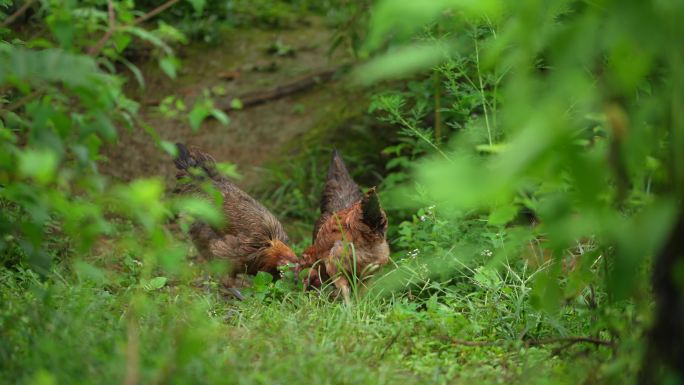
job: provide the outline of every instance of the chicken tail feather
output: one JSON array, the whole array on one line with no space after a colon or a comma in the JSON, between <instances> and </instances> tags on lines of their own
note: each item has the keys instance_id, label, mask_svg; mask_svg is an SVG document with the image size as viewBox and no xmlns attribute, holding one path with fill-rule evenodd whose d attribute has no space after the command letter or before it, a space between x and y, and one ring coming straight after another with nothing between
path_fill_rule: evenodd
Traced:
<instances>
[{"instance_id":1,"label":"chicken tail feather","mask_svg":"<svg viewBox=\"0 0 684 385\"><path fill-rule=\"evenodd\" d=\"M204 175L212 179L217 179L219 176L214 158L211 156L196 149L188 149L183 143L176 143L177 155L174 161L175 166L181 172L177 175L179 179L187 176L191 176L195 179L201 179ZM200 171L199 176L197 171Z\"/></svg>"},{"instance_id":2,"label":"chicken tail feather","mask_svg":"<svg viewBox=\"0 0 684 385\"><path fill-rule=\"evenodd\" d=\"M359 187L352 178L339 152L335 149L332 154L323 194L320 205L321 213L331 213L339 211L349 206L360 199L361 195Z\"/></svg>"},{"instance_id":3,"label":"chicken tail feather","mask_svg":"<svg viewBox=\"0 0 684 385\"><path fill-rule=\"evenodd\" d=\"M379 232L384 234L387 226L387 219L385 214L381 207L379 199L375 187L373 187L365 194L361 201L362 221L374 231Z\"/></svg>"}]
</instances>

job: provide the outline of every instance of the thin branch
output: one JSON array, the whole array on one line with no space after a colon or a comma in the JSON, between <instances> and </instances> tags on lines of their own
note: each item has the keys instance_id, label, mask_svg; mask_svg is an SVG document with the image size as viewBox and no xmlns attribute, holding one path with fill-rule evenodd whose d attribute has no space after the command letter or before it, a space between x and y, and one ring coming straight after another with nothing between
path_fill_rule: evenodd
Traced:
<instances>
[{"instance_id":1,"label":"thin branch","mask_svg":"<svg viewBox=\"0 0 684 385\"><path fill-rule=\"evenodd\" d=\"M179 2L181 0L170 0L149 12L137 18L133 23L133 25L137 25L144 22L162 12Z\"/></svg>"},{"instance_id":2,"label":"thin branch","mask_svg":"<svg viewBox=\"0 0 684 385\"><path fill-rule=\"evenodd\" d=\"M108 16L110 28L114 28L116 23L116 16L112 0L108 0Z\"/></svg>"},{"instance_id":3,"label":"thin branch","mask_svg":"<svg viewBox=\"0 0 684 385\"><path fill-rule=\"evenodd\" d=\"M452 342L456 345L471 346L475 347L500 345L500 343L496 341L479 341L457 340L452 340Z\"/></svg>"},{"instance_id":4,"label":"thin branch","mask_svg":"<svg viewBox=\"0 0 684 385\"><path fill-rule=\"evenodd\" d=\"M435 107L434 116L435 121L434 128L435 142L438 143L440 142L442 134L441 133L442 124L441 111L441 87L440 76L439 71L434 71L433 77L435 90L434 97L434 109Z\"/></svg>"},{"instance_id":5,"label":"thin branch","mask_svg":"<svg viewBox=\"0 0 684 385\"><path fill-rule=\"evenodd\" d=\"M528 346L537 346L560 343L564 343L568 346L579 343L587 343L599 346L605 346L614 347L616 342L587 337L557 337L559 338L554 338L534 340L522 340L523 343ZM472 346L476 347L483 346L499 346L506 343L508 341L478 341L460 340L456 339L451 342L456 345Z\"/></svg>"},{"instance_id":6,"label":"thin branch","mask_svg":"<svg viewBox=\"0 0 684 385\"><path fill-rule=\"evenodd\" d=\"M106 32L94 46L89 49L88 55L93 56L97 56L101 52L104 47L106 43L112 36L116 29L116 20L115 11L113 5L112 0L108 0L108 7L109 27Z\"/></svg>"},{"instance_id":7,"label":"thin branch","mask_svg":"<svg viewBox=\"0 0 684 385\"><path fill-rule=\"evenodd\" d=\"M6 108L0 110L0 115L5 116L8 112L12 112L20 108L29 102L40 96L43 92L43 90L36 90L24 96Z\"/></svg>"},{"instance_id":8,"label":"thin branch","mask_svg":"<svg viewBox=\"0 0 684 385\"><path fill-rule=\"evenodd\" d=\"M394 334L385 346L381 353L380 358L380 359L384 358L385 355L391 346L394 345L401 333L401 329L396 333Z\"/></svg>"},{"instance_id":9,"label":"thin branch","mask_svg":"<svg viewBox=\"0 0 684 385\"><path fill-rule=\"evenodd\" d=\"M451 163L454 161L445 153L429 138L422 133L415 127L406 120L406 119L399 115L395 116L401 124L415 134L419 138L425 142L433 148L445 159Z\"/></svg>"},{"instance_id":10,"label":"thin branch","mask_svg":"<svg viewBox=\"0 0 684 385\"><path fill-rule=\"evenodd\" d=\"M115 26L114 11L111 0L108 1L109 17L109 27L103 36L98 41L95 45L88 50L88 55L93 56L98 56L106 44L116 31L124 28L138 25L150 19L174 5L181 0L170 0L149 12L135 19L130 25L120 26Z\"/></svg>"},{"instance_id":11,"label":"thin branch","mask_svg":"<svg viewBox=\"0 0 684 385\"><path fill-rule=\"evenodd\" d=\"M13 22L26 12L30 7L36 0L27 0L20 8L7 18L1 23L0 22L0 27L6 27L13 23Z\"/></svg>"}]
</instances>

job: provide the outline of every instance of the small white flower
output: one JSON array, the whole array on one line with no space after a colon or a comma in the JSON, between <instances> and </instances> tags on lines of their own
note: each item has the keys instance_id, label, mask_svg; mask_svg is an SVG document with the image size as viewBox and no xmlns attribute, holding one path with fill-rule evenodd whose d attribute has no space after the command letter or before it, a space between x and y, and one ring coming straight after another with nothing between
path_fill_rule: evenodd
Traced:
<instances>
[{"instance_id":1,"label":"small white flower","mask_svg":"<svg viewBox=\"0 0 684 385\"><path fill-rule=\"evenodd\" d=\"M419 249L415 249L408 252L407 255L409 258L414 259L418 256L420 252Z\"/></svg>"},{"instance_id":2,"label":"small white flower","mask_svg":"<svg viewBox=\"0 0 684 385\"><path fill-rule=\"evenodd\" d=\"M487 249L486 249L481 252L482 257L483 256L490 257L494 254L493 253L491 250Z\"/></svg>"},{"instance_id":3,"label":"small white flower","mask_svg":"<svg viewBox=\"0 0 684 385\"><path fill-rule=\"evenodd\" d=\"M421 222L425 222L426 218L427 219L425 215L421 215L419 218Z\"/></svg>"}]
</instances>

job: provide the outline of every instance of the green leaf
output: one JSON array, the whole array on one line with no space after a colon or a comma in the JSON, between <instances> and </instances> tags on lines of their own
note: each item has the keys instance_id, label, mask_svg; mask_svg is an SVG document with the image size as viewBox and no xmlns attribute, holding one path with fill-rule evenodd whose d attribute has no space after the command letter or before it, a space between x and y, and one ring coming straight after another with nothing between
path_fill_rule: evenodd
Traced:
<instances>
[{"instance_id":1,"label":"green leaf","mask_svg":"<svg viewBox=\"0 0 684 385\"><path fill-rule=\"evenodd\" d=\"M362 84L368 84L384 80L409 76L416 72L432 68L440 62L449 57L451 50L449 46L441 42L434 43L419 43L402 47L374 59L367 63L360 66L354 71L353 76L356 81Z\"/></svg>"},{"instance_id":2,"label":"green leaf","mask_svg":"<svg viewBox=\"0 0 684 385\"><path fill-rule=\"evenodd\" d=\"M220 210L210 203L205 200L191 197L183 198L178 201L178 207L179 211L189 214L216 227L221 226L224 220L223 216Z\"/></svg>"},{"instance_id":3,"label":"green leaf","mask_svg":"<svg viewBox=\"0 0 684 385\"><path fill-rule=\"evenodd\" d=\"M500 206L491 211L487 221L491 225L503 225L511 221L517 215L518 211L518 207L514 205L503 205L505 206Z\"/></svg>"},{"instance_id":4,"label":"green leaf","mask_svg":"<svg viewBox=\"0 0 684 385\"><path fill-rule=\"evenodd\" d=\"M273 277L270 273L262 272L258 272L256 276L254 278L252 283L255 290L258 291L262 291L266 290L269 284L273 281Z\"/></svg>"},{"instance_id":5,"label":"green leaf","mask_svg":"<svg viewBox=\"0 0 684 385\"><path fill-rule=\"evenodd\" d=\"M152 33L142 28L136 27L128 26L126 27L121 27L122 31L128 32L142 39L163 50L166 55L172 55L173 51L164 41Z\"/></svg>"},{"instance_id":6,"label":"green leaf","mask_svg":"<svg viewBox=\"0 0 684 385\"><path fill-rule=\"evenodd\" d=\"M196 13L197 14L202 14L204 10L206 4L206 0L187 0L192 6Z\"/></svg>"},{"instance_id":7,"label":"green leaf","mask_svg":"<svg viewBox=\"0 0 684 385\"><path fill-rule=\"evenodd\" d=\"M168 76L174 80L177 76L177 70L180 64L178 60L172 56L168 56L160 59L159 61L159 65L163 72Z\"/></svg>"},{"instance_id":8,"label":"green leaf","mask_svg":"<svg viewBox=\"0 0 684 385\"><path fill-rule=\"evenodd\" d=\"M54 375L44 369L38 369L32 377L29 383L31 385L55 385L58 383Z\"/></svg>"},{"instance_id":9,"label":"green leaf","mask_svg":"<svg viewBox=\"0 0 684 385\"><path fill-rule=\"evenodd\" d=\"M167 278L163 276L159 276L151 279L148 281L143 280L142 285L143 289L147 291L151 291L158 290L165 286L167 282Z\"/></svg>"},{"instance_id":10,"label":"green leaf","mask_svg":"<svg viewBox=\"0 0 684 385\"><path fill-rule=\"evenodd\" d=\"M144 77L142 73L138 67L129 61L121 57L120 61L131 71L140 87L140 88L144 88L145 86L145 82Z\"/></svg>"},{"instance_id":11,"label":"green leaf","mask_svg":"<svg viewBox=\"0 0 684 385\"><path fill-rule=\"evenodd\" d=\"M191 127L194 133L198 130L204 120L209 116L210 116L212 111L206 105L206 103L198 103L192 109L188 116Z\"/></svg>"},{"instance_id":12,"label":"green leaf","mask_svg":"<svg viewBox=\"0 0 684 385\"><path fill-rule=\"evenodd\" d=\"M223 175L231 178L240 179L242 178L242 175L238 172L236 164L227 162L220 162L216 164L216 166L217 170Z\"/></svg>"},{"instance_id":13,"label":"green leaf","mask_svg":"<svg viewBox=\"0 0 684 385\"><path fill-rule=\"evenodd\" d=\"M57 156L54 152L47 150L28 149L19 154L19 172L21 176L32 178L43 184L51 182L54 178L58 162Z\"/></svg>"},{"instance_id":14,"label":"green leaf","mask_svg":"<svg viewBox=\"0 0 684 385\"><path fill-rule=\"evenodd\" d=\"M160 147L167 153L173 157L175 158L177 155L178 150L175 144L171 142L165 140L161 140L159 143Z\"/></svg>"},{"instance_id":15,"label":"green leaf","mask_svg":"<svg viewBox=\"0 0 684 385\"><path fill-rule=\"evenodd\" d=\"M228 116L222 111L218 109L214 108L211 112L211 116L212 116L225 126L229 124L230 120Z\"/></svg>"},{"instance_id":16,"label":"green leaf","mask_svg":"<svg viewBox=\"0 0 684 385\"><path fill-rule=\"evenodd\" d=\"M502 282L497 272L493 268L482 266L475 270L475 275L474 273L473 279L485 288L494 289L500 286Z\"/></svg>"},{"instance_id":17,"label":"green leaf","mask_svg":"<svg viewBox=\"0 0 684 385\"><path fill-rule=\"evenodd\" d=\"M132 40L131 36L127 34L120 33L116 33L112 38L115 47L117 52L123 52L129 45Z\"/></svg>"},{"instance_id":18,"label":"green leaf","mask_svg":"<svg viewBox=\"0 0 684 385\"><path fill-rule=\"evenodd\" d=\"M52 32L62 47L67 48L67 49L72 47L75 35L75 26L73 21L68 15L68 13L65 13L60 16L52 15L48 19L48 23Z\"/></svg>"},{"instance_id":19,"label":"green leaf","mask_svg":"<svg viewBox=\"0 0 684 385\"><path fill-rule=\"evenodd\" d=\"M533 307L551 314L557 313L560 307L563 293L560 287L558 278L560 271L560 263L555 263L552 267L545 271L538 273L535 277L532 286L532 290L530 296L530 302Z\"/></svg>"},{"instance_id":20,"label":"green leaf","mask_svg":"<svg viewBox=\"0 0 684 385\"><path fill-rule=\"evenodd\" d=\"M97 284L104 284L108 282L107 276L103 270L87 262L83 261L77 261L74 265L74 269L80 278L89 280Z\"/></svg>"},{"instance_id":21,"label":"green leaf","mask_svg":"<svg viewBox=\"0 0 684 385\"><path fill-rule=\"evenodd\" d=\"M230 106L232 109L239 110L243 108L243 104L241 100L238 98L233 98L230 103Z\"/></svg>"},{"instance_id":22,"label":"green leaf","mask_svg":"<svg viewBox=\"0 0 684 385\"><path fill-rule=\"evenodd\" d=\"M82 55L74 55L59 49L50 49L38 51L12 47L5 51L0 51L0 84L6 82L10 77L15 81L21 81L33 84L44 82L61 82L70 87L84 87L91 90L94 84L103 84L108 82L108 77L101 72L92 58Z\"/></svg>"},{"instance_id":23,"label":"green leaf","mask_svg":"<svg viewBox=\"0 0 684 385\"><path fill-rule=\"evenodd\" d=\"M391 34L399 38L407 38L441 15L446 11L458 12L461 17L465 16L466 20L477 18L485 18L489 20L496 20L501 12L504 3L499 0L441 0L419 1L391 0L383 0L378 2L371 14L370 28L365 46L365 50L373 50L379 47L387 36Z\"/></svg>"}]
</instances>

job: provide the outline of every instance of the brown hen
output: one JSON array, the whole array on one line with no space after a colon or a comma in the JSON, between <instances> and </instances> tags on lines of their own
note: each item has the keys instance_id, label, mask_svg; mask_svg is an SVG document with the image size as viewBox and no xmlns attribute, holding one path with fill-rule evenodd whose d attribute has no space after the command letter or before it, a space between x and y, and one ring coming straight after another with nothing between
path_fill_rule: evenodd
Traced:
<instances>
[{"instance_id":1,"label":"brown hen","mask_svg":"<svg viewBox=\"0 0 684 385\"><path fill-rule=\"evenodd\" d=\"M304 251L302 258L305 266L311 267L307 281L309 286L320 286L323 282L331 280L342 295L347 304L350 300L350 278L362 284L376 269L389 261L389 248L386 240L387 218L381 207L375 188L371 188L367 193L362 194L358 186L351 177L339 153L334 151L332 157L320 205L321 215L315 225L312 245Z\"/></svg>"},{"instance_id":2,"label":"brown hen","mask_svg":"<svg viewBox=\"0 0 684 385\"><path fill-rule=\"evenodd\" d=\"M226 224L220 228L215 228L201 221L194 222L189 231L192 240L198 251L204 258L224 260L229 264L231 274L223 281L237 298L243 299L241 294L234 288L236 275L242 273L254 275L261 271L271 273L276 279L279 275L278 267L290 264L298 267L298 258L288 245L289 239L280 222L262 205L226 178L220 175L216 168L215 160L209 155L195 149L190 150L182 144L177 143L178 154L174 162L178 171L176 177L178 181L177 193L206 197L207 195L202 187L202 183L211 183L221 193L223 214Z\"/></svg>"}]
</instances>

